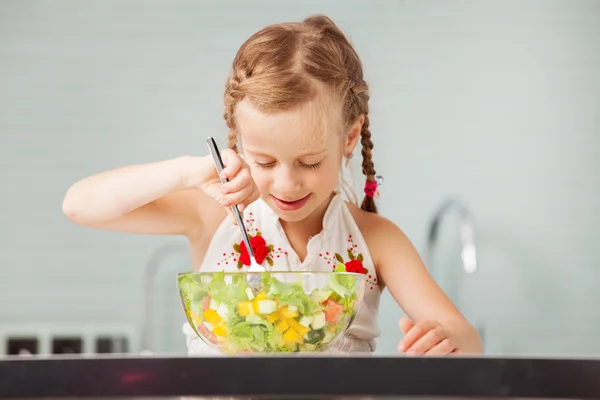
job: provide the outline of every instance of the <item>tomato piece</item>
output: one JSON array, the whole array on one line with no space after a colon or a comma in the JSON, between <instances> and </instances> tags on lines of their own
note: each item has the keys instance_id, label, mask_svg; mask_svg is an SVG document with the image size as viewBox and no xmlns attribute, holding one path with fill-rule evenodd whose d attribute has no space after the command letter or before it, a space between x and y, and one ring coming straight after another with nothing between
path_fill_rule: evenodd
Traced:
<instances>
[{"instance_id":1,"label":"tomato piece","mask_svg":"<svg viewBox=\"0 0 600 400\"><path fill-rule=\"evenodd\" d=\"M337 324L339 317L343 310L342 306L336 302L330 299L328 299L324 304L325 308L324 313L325 313L326 321L330 324Z\"/></svg>"}]
</instances>

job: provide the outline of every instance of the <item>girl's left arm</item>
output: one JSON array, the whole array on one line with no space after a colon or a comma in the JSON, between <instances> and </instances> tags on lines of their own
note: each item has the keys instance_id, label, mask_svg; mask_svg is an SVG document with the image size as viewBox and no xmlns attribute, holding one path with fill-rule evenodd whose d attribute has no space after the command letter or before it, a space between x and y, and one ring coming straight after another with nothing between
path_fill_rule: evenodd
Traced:
<instances>
[{"instance_id":1,"label":"girl's left arm","mask_svg":"<svg viewBox=\"0 0 600 400\"><path fill-rule=\"evenodd\" d=\"M364 234L369 246L381 285L387 286L391 294L411 321L404 319L400 321L400 328L406 334L397 347L399 351L414 354L443 355L453 353L469 353L474 354L482 352L482 343L478 332L464 317L430 275L416 250L402 230L389 220L380 216L371 214L368 219L372 219L372 223L364 225Z\"/></svg>"}]
</instances>

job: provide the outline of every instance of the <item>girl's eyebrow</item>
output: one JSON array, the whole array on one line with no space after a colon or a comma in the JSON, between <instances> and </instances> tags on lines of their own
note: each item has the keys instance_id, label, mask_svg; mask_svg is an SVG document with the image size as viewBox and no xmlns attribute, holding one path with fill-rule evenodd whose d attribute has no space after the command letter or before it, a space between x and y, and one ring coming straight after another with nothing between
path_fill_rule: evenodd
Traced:
<instances>
[{"instance_id":1,"label":"girl's eyebrow","mask_svg":"<svg viewBox=\"0 0 600 400\"><path fill-rule=\"evenodd\" d=\"M328 149L321 149L323 150L313 151L299 155L298 158L306 157L319 156L323 155L328 152ZM272 156L260 152L255 150L250 149L246 147L245 150L247 152L257 156L272 157Z\"/></svg>"},{"instance_id":2,"label":"girl's eyebrow","mask_svg":"<svg viewBox=\"0 0 600 400\"><path fill-rule=\"evenodd\" d=\"M244 147L244 151L248 152L249 153L253 153L251 154L256 155L267 156L267 154L261 153L257 151L247 147Z\"/></svg>"},{"instance_id":3,"label":"girl's eyebrow","mask_svg":"<svg viewBox=\"0 0 600 400\"><path fill-rule=\"evenodd\" d=\"M298 157L305 157L318 156L323 155L329 151L326 149L322 149L324 150L315 151L303 154L302 154Z\"/></svg>"}]
</instances>

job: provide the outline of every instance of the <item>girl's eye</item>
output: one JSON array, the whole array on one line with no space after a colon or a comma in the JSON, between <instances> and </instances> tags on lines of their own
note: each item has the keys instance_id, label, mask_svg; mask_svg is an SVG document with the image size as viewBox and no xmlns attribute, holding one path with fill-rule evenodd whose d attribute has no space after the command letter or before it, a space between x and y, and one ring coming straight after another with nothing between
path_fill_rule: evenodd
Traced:
<instances>
[{"instance_id":1,"label":"girl's eye","mask_svg":"<svg viewBox=\"0 0 600 400\"><path fill-rule=\"evenodd\" d=\"M317 169L321 166L322 162L317 162L319 163L309 164L302 163L300 164L303 168L312 169ZM273 167L276 163L275 161L267 163L260 163L255 161L255 165L260 168L268 168Z\"/></svg>"},{"instance_id":2,"label":"girl's eye","mask_svg":"<svg viewBox=\"0 0 600 400\"><path fill-rule=\"evenodd\" d=\"M275 163L276 162L264 163L260 163L255 161L256 166L258 166L260 168L267 168L272 167Z\"/></svg>"},{"instance_id":3,"label":"girl's eye","mask_svg":"<svg viewBox=\"0 0 600 400\"><path fill-rule=\"evenodd\" d=\"M321 162L317 162L319 163L311 164L303 164L301 165L305 168L312 169L317 169L321 166Z\"/></svg>"}]
</instances>

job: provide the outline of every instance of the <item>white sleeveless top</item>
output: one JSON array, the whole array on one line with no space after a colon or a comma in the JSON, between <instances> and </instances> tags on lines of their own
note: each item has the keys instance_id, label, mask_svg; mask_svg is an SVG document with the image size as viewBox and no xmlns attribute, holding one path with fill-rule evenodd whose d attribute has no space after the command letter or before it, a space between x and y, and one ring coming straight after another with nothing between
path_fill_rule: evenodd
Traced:
<instances>
[{"instance_id":1,"label":"white sleeveless top","mask_svg":"<svg viewBox=\"0 0 600 400\"><path fill-rule=\"evenodd\" d=\"M330 352L374 352L376 345L375 340L380 334L378 323L378 311L381 293L373 262L365 241L340 192L335 194L326 211L323 222L323 230L309 241L304 262L300 261L290 244L275 212L260 198L244 210L244 224L249 233L254 235L259 232L271 248L263 264L275 271L305 271L309 270L331 271L338 262L336 254L341 256L345 262L351 261L347 252L351 251L357 258L361 253L363 266L368 271L365 295L357 316L343 338L336 342ZM218 228L211 241L199 270L203 272L234 271L246 271L249 266L238 267L240 253L234 249L234 244L239 244L242 240L239 228L227 217ZM207 345L195 334L188 322L183 325L183 331L187 338L188 354L193 355L209 355L214 356L221 353Z\"/></svg>"}]
</instances>

